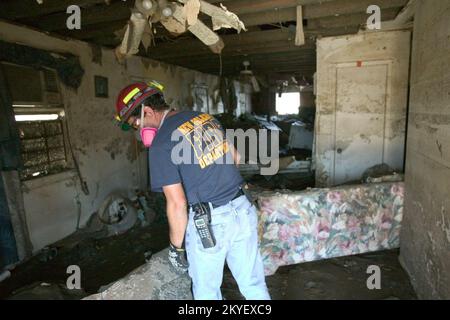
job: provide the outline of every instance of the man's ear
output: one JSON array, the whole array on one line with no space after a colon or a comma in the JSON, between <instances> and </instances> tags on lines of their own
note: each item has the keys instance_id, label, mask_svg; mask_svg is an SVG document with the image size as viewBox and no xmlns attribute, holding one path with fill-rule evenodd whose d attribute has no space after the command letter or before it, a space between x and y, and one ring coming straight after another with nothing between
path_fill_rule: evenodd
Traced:
<instances>
[{"instance_id":1,"label":"man's ear","mask_svg":"<svg viewBox=\"0 0 450 320\"><path fill-rule=\"evenodd\" d=\"M153 115L154 117L155 111L153 109L148 106L144 106L144 116L147 116L148 115L152 117Z\"/></svg>"}]
</instances>

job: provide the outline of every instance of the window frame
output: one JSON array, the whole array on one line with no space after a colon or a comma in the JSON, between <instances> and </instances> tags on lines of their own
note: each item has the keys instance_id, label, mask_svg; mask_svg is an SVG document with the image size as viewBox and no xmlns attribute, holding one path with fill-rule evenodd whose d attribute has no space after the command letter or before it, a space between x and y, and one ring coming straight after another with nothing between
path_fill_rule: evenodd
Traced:
<instances>
[{"instance_id":1,"label":"window frame","mask_svg":"<svg viewBox=\"0 0 450 320\"><path fill-rule=\"evenodd\" d=\"M64 161L65 165L62 169L45 173L42 172L34 177L33 174L22 175L25 169L36 167L37 166L23 167L18 170L21 181L25 182L33 180L48 178L49 177L74 170L73 162L70 153L68 140L67 123L64 104L62 97L62 92L60 83L55 70L50 68L44 68L36 69L29 66L0 61L4 65L12 65L21 68L29 68L34 70L39 73L39 78L41 82L41 91L42 101L25 102L23 101L12 101L13 112L15 116L19 115L58 114L57 120L41 120L21 121L15 120L20 131L21 129L21 123L25 124L38 124L44 132L44 136L27 139L23 137L22 133L20 134L21 154L23 160L25 154L29 154L33 152L44 152L47 156L47 160L39 165L46 166L51 166L52 163L59 161ZM62 146L57 148L62 148L65 158L56 160L51 160L50 152L53 147L49 147L48 143L49 138L58 136L61 136ZM43 138L45 142L45 149L30 152L24 151L25 140L34 140ZM60 133L53 135L47 134L47 123L59 123L60 129ZM45 72L49 72L53 73L55 83L54 90L49 90ZM6 79L10 86L9 79Z\"/></svg>"}]
</instances>

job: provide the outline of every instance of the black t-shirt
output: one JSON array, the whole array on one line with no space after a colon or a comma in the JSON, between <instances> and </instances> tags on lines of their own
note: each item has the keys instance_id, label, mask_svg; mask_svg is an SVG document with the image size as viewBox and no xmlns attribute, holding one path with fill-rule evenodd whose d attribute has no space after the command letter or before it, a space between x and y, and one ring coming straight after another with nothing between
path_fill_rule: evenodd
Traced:
<instances>
[{"instance_id":1,"label":"black t-shirt","mask_svg":"<svg viewBox=\"0 0 450 320\"><path fill-rule=\"evenodd\" d=\"M224 131L219 122L212 115L191 111L183 111L166 118L162 126L159 130L149 150L149 158L151 189L155 192L162 192L162 187L175 184L182 183L189 204L200 202L210 202L216 205L224 205L234 197L243 181L238 169L234 164L231 151L233 145L226 140Z\"/></svg>"}]
</instances>

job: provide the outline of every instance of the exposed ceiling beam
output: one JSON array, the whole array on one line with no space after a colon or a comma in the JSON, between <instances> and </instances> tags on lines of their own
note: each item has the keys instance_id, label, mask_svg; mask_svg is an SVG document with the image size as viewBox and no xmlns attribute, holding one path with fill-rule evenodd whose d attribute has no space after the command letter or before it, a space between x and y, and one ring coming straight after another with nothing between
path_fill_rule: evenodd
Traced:
<instances>
[{"instance_id":1,"label":"exposed ceiling beam","mask_svg":"<svg viewBox=\"0 0 450 320\"><path fill-rule=\"evenodd\" d=\"M40 4L35 0L0 0L0 18L9 20L13 20L43 16L59 12L61 13L65 12L68 6L73 5L77 5L81 7L85 7L100 4L106 5L106 0L44 0L42 4ZM207 2L214 3L219 3L221 2L226 3L231 0L206 0ZM128 0L128 2L133 3L133 0Z\"/></svg>"},{"instance_id":2,"label":"exposed ceiling beam","mask_svg":"<svg viewBox=\"0 0 450 320\"><path fill-rule=\"evenodd\" d=\"M301 54L294 52L286 52L271 54L259 54L244 56L222 57L222 64L224 65L236 63L241 63L244 61L268 63L269 62L297 61L310 62L316 60L316 56L314 51L310 52L305 52ZM190 59L164 59L162 60L168 63L184 63L188 65L192 65L201 64L207 65L211 64L215 65L220 63L220 57L208 57L210 58Z\"/></svg>"},{"instance_id":3,"label":"exposed ceiling beam","mask_svg":"<svg viewBox=\"0 0 450 320\"><path fill-rule=\"evenodd\" d=\"M336 1L320 4L308 6L304 6L304 14L303 12L304 19L310 19L319 18L357 13L366 12L367 8L371 5L378 5L381 9L398 8L402 7L406 4L407 0L360 0L356 1L352 0L336 0Z\"/></svg>"},{"instance_id":4,"label":"exposed ceiling beam","mask_svg":"<svg viewBox=\"0 0 450 320\"><path fill-rule=\"evenodd\" d=\"M294 33L287 29L279 30L261 31L241 34L240 36L236 35L222 36L225 46L222 55L245 54L255 53L260 50L268 52L280 52L286 49L295 51L314 48L314 40L309 37L326 36L334 36L355 33L359 30L359 25L345 27L333 29L306 29L307 43L303 46L299 48L294 46ZM150 48L149 56L156 59L173 58L178 57L180 58L192 56L211 55L210 51L197 40L184 39L170 43L159 44L155 47Z\"/></svg>"},{"instance_id":5,"label":"exposed ceiling beam","mask_svg":"<svg viewBox=\"0 0 450 320\"><path fill-rule=\"evenodd\" d=\"M249 32L239 34L227 35L223 35L222 38L225 44L225 48L230 47L244 46L259 43L269 43L273 41L292 41L294 38L294 34L287 29L279 30L281 29L276 29L276 30ZM164 55L172 53L185 53L191 50L195 50L201 48L201 51L206 50L210 50L206 47L201 45L199 41L195 39L184 39L182 40L160 44L154 48L158 51L158 55L164 56Z\"/></svg>"},{"instance_id":6,"label":"exposed ceiling beam","mask_svg":"<svg viewBox=\"0 0 450 320\"><path fill-rule=\"evenodd\" d=\"M367 23L368 14L364 12L365 13L359 13L342 15L322 18L312 19L308 19L308 28L314 28L318 29L320 28L327 29L338 28L346 26L363 25ZM389 8L381 11L381 21L387 21L393 19L397 15L399 8Z\"/></svg>"},{"instance_id":7,"label":"exposed ceiling beam","mask_svg":"<svg viewBox=\"0 0 450 320\"><path fill-rule=\"evenodd\" d=\"M361 25L365 23L367 18L367 13L355 13L357 14L344 15L313 19L309 19L306 29L310 34L314 33L314 29L339 28L349 25L353 26L357 25ZM61 31L60 34L81 40L94 38L112 34L116 31L122 29L127 23L128 19L106 22L90 26L87 26L81 30L69 30ZM395 18L398 12L398 8L383 9L381 16L383 21L388 21ZM170 38L174 38L174 36L170 35L165 28L157 24L153 26L158 30L156 37L166 36ZM264 49L263 45L260 49ZM209 50L204 50L209 52Z\"/></svg>"},{"instance_id":8,"label":"exposed ceiling beam","mask_svg":"<svg viewBox=\"0 0 450 320\"><path fill-rule=\"evenodd\" d=\"M336 0L240 0L238 1L233 1L226 4L227 9L232 12L239 15L242 14L257 12L279 9L287 8L291 8L295 7L299 5L314 5L314 4L330 2Z\"/></svg>"},{"instance_id":9,"label":"exposed ceiling beam","mask_svg":"<svg viewBox=\"0 0 450 320\"><path fill-rule=\"evenodd\" d=\"M28 18L42 16L62 11L66 11L67 7L74 4L84 7L101 3L105 4L105 0L45 0L41 5L35 0L2 0L0 3L0 18L11 20L14 20L22 18Z\"/></svg>"},{"instance_id":10,"label":"exposed ceiling beam","mask_svg":"<svg viewBox=\"0 0 450 320\"><path fill-rule=\"evenodd\" d=\"M79 30L62 30L58 33L66 36L82 40L87 39L99 37L106 35L110 35L119 30L124 29L129 19L125 20L120 20L100 23L92 26L87 26Z\"/></svg>"},{"instance_id":11,"label":"exposed ceiling beam","mask_svg":"<svg viewBox=\"0 0 450 320\"><path fill-rule=\"evenodd\" d=\"M260 44L238 47L225 47L222 53L222 57L245 56L245 55L269 53L290 52L302 53L303 52L315 52L315 47L313 43L305 45L300 48L296 46L293 42L281 41L276 41L269 44L260 43ZM152 48L150 48L148 56L157 59L180 59L187 58L185 59L198 58L214 58L218 60L219 56L211 52L195 50L187 51L184 55L180 53L169 55L170 54L160 55L156 47Z\"/></svg>"},{"instance_id":12,"label":"exposed ceiling beam","mask_svg":"<svg viewBox=\"0 0 450 320\"><path fill-rule=\"evenodd\" d=\"M303 15L305 19L310 19L365 12L368 6L372 4L377 4L383 9L403 7L408 0L339 0L323 2L325 0L311 1L306 1L310 5L305 5ZM253 1L258 8L266 8L268 11L256 13L250 9L249 13L240 15L241 20L250 27L256 25L273 23L296 20L296 7L294 6L283 9L283 6L288 4L292 5L303 1L299 0L263 1L261 0ZM130 13L129 8L133 3L120 1L107 6L96 6L82 12L82 25L86 26L110 21L125 20L129 19ZM67 16L65 12L48 16L38 21L34 19L25 19L21 21L26 24L28 23L45 31L64 30ZM231 11L233 2L240 7L247 1L232 1L227 4ZM268 9L268 3L272 3L272 6L282 8L278 10ZM317 5L318 1L323 3Z\"/></svg>"},{"instance_id":13,"label":"exposed ceiling beam","mask_svg":"<svg viewBox=\"0 0 450 320\"><path fill-rule=\"evenodd\" d=\"M312 76L316 70L315 66L292 65L290 66L280 66L270 67L270 66L262 68L251 68L255 75L262 74L268 74L276 72L277 73L288 73L292 75L296 75ZM228 69L222 69L222 75L230 77L235 76L239 76L240 71L244 68L238 66ZM213 69L202 68L200 67L194 70L206 73L219 75L221 71L217 68Z\"/></svg>"},{"instance_id":14,"label":"exposed ceiling beam","mask_svg":"<svg viewBox=\"0 0 450 320\"><path fill-rule=\"evenodd\" d=\"M276 11L270 11L246 15L240 17L246 26L247 27L258 25L271 24L275 24L288 21L296 21L296 10L293 8L289 8ZM360 24L367 22L368 15L365 10L361 12L351 13L343 13L336 15L320 17L315 17L303 18L308 20L308 26L312 26L309 23L314 21L315 25L319 25L323 27L326 27L328 21L337 23L332 27ZM390 19L398 12L398 7L389 7L382 10L381 16L383 21Z\"/></svg>"},{"instance_id":15,"label":"exposed ceiling beam","mask_svg":"<svg viewBox=\"0 0 450 320\"><path fill-rule=\"evenodd\" d=\"M288 57L286 56L272 56L269 54L262 56L258 56L254 55L246 57L230 57L222 59L222 66L229 66L235 64L242 65L242 61L248 61L252 63L252 65L263 65L270 62L277 63L293 63L302 62L306 64L310 64L316 61L315 55L293 56ZM199 60L191 61L186 59L186 60L169 61L163 60L165 62L175 64L179 64L195 66L199 65L207 67L208 66L220 66L220 59L215 59Z\"/></svg>"},{"instance_id":16,"label":"exposed ceiling beam","mask_svg":"<svg viewBox=\"0 0 450 320\"><path fill-rule=\"evenodd\" d=\"M327 3L305 6L303 10L303 19L316 19L328 17L337 17L341 15L347 15L356 13L365 14L367 18L366 8L371 4L375 4L379 5L381 9L385 9L400 8L405 4L406 0L361 0L357 1L351 0L339 0ZM245 14L239 16L247 27L258 25L277 23L289 21L296 21L296 8L293 7L276 10L272 10L261 12ZM382 19L386 20L383 16L382 14Z\"/></svg>"},{"instance_id":17,"label":"exposed ceiling beam","mask_svg":"<svg viewBox=\"0 0 450 320\"><path fill-rule=\"evenodd\" d=\"M129 19L131 14L130 8L132 7L134 2L130 1L125 2L121 1L110 4L112 5L104 5L92 7L88 9L81 9L81 30L86 26L113 21ZM61 13L58 13L47 16L41 19L27 18L19 21L25 24L29 24L42 30L48 31L63 30L67 30L66 23L68 16L65 12Z\"/></svg>"}]
</instances>

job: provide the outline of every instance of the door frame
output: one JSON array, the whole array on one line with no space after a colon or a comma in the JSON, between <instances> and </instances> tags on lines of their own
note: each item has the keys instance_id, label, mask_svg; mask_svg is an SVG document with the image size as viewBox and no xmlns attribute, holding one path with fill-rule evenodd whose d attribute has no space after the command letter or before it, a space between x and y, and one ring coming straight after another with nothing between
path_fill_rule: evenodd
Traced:
<instances>
[{"instance_id":1,"label":"door frame","mask_svg":"<svg viewBox=\"0 0 450 320\"><path fill-rule=\"evenodd\" d=\"M386 127L386 117L391 103L392 77L391 78L393 61L392 59L378 59L376 60L352 61L331 64L328 71L334 78L330 77L335 85L332 90L333 98L333 113L334 111L333 127L332 131L333 135L332 139L333 143L333 151L332 170L331 183L336 186L336 164L337 142L337 115L338 111L337 108L338 102L337 104L338 95L337 97L338 87L338 70L344 68L370 66L387 66L386 79L386 92L383 119L383 135L382 156L382 160L384 163L385 153Z\"/></svg>"}]
</instances>

